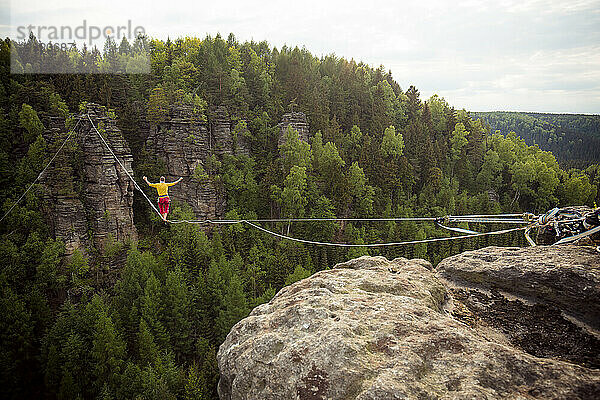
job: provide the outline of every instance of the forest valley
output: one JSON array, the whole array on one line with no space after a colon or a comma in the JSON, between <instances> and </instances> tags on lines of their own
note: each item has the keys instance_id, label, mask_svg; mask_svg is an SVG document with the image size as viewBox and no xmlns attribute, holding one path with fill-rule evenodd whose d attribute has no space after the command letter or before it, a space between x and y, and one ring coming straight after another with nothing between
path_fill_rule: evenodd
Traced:
<instances>
[{"instance_id":1,"label":"forest valley","mask_svg":"<svg viewBox=\"0 0 600 400\"><path fill-rule=\"evenodd\" d=\"M102 52L95 48L63 51L43 49L33 36L21 45L4 39L0 46L0 184L5 188L0 194L1 214L6 212L39 174L57 148L44 140L45 120L54 116L69 118L88 102L104 105L113 113L133 155L133 170L137 181L166 174L165 165L146 149L147 131L138 128L145 124L151 128L166 120L175 105L191 106L202 121L212 107L225 107L232 119L233 135L241 135L249 145L249 153L214 155L193 177L217 186L225 198L224 218L367 217L432 216L529 212L543 213L554 206L599 204L600 165L587 163L580 169L563 169L554 155L512 133L491 131L487 124L435 95L424 101L416 87L401 88L388 71L331 55L318 58L302 47L272 48L265 42L238 42L232 33L225 41L222 36L161 41L140 36L135 42L108 40ZM102 250L92 248L66 256L64 243L52 236L41 206L43 189L38 184L0 225L0 398L101 399L215 399L218 376L215 353L232 326L257 305L269 301L280 288L343 261L366 254L389 257L425 258L435 264L449 255L489 245L525 246L522 233L457 241L384 248L327 248L283 241L237 224L207 230L195 225L165 225L136 191L133 208L138 241L108 242ZM448 236L432 223L399 222L339 223L333 221L292 225L293 237L359 244ZM306 113L310 128L308 142L288 128L280 145L278 122L290 110ZM172 203L172 219L192 219L196 217L184 198ZM598 148L572 145L573 159L585 159ZM150 61L151 74L128 74L141 59ZM64 74L36 74L40 62L51 63ZM10 74L12 52L14 65L27 74ZM283 233L287 224L271 224L271 228ZM91 73L68 74L77 67ZM72 161L77 164L77 151L72 151ZM492 229L471 224L470 229Z\"/></svg>"}]
</instances>

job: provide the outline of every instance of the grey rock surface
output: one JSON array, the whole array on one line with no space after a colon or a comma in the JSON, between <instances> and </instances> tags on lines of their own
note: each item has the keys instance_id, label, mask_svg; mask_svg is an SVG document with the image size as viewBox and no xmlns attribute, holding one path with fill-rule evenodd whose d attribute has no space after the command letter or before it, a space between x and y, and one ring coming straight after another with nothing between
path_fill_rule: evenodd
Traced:
<instances>
[{"instance_id":1,"label":"grey rock surface","mask_svg":"<svg viewBox=\"0 0 600 400\"><path fill-rule=\"evenodd\" d=\"M210 135L210 142L209 144L212 151L219 155L226 154L232 154L234 145L233 141L231 121L226 108L222 106L216 108L209 113Z\"/></svg>"},{"instance_id":2,"label":"grey rock surface","mask_svg":"<svg viewBox=\"0 0 600 400\"><path fill-rule=\"evenodd\" d=\"M290 126L298 132L300 140L308 143L309 135L309 126L306 115L301 112L292 112L282 115L282 121L278 125L280 132L279 137L279 141L278 145L280 146L284 143L286 129Z\"/></svg>"},{"instance_id":3,"label":"grey rock surface","mask_svg":"<svg viewBox=\"0 0 600 400\"><path fill-rule=\"evenodd\" d=\"M571 246L543 246L523 248L509 248L491 247L463 253L443 260L437 267L439 277L446 285L451 296L446 308L457 318L461 318L475 329L493 331L499 336L503 336L510 345L536 356L566 360L587 367L600 368L600 254L591 247Z\"/></svg>"},{"instance_id":4,"label":"grey rock surface","mask_svg":"<svg viewBox=\"0 0 600 400\"><path fill-rule=\"evenodd\" d=\"M67 255L78 249L84 252L91 246L101 249L112 241L122 241L136 238L137 234L133 221L133 184L121 167L106 148L86 117L82 114L80 123L75 130L76 134L57 159L42 181L44 188L44 209L55 237L64 241L66 245ZM129 173L132 174L132 154L115 121L107 112L105 108L96 104L88 103L85 110ZM56 150L66 136L65 120L53 117L48 125L48 129L44 135L52 150Z\"/></svg>"},{"instance_id":5,"label":"grey rock surface","mask_svg":"<svg viewBox=\"0 0 600 400\"><path fill-rule=\"evenodd\" d=\"M231 149L230 127L222 121L215 122L218 131L216 138L209 130L206 122L193 113L192 107L181 105L171 108L168 120L150 128L150 132L146 144L147 151L156 156L166 167L166 180L171 181L183 177L183 181L169 190L169 194L172 201L183 201L189 203L195 215L199 219L207 218L212 219L222 216L224 208L224 199L217 186L209 179L199 180L194 172L208 169L206 164L209 157L213 153L222 154L221 149ZM148 177L155 180L159 177Z\"/></svg>"},{"instance_id":6,"label":"grey rock surface","mask_svg":"<svg viewBox=\"0 0 600 400\"><path fill-rule=\"evenodd\" d=\"M438 279L430 264L421 260L398 259L389 261L381 257L362 257L316 274L283 289L268 303L255 308L248 317L235 325L220 348L217 356L220 370L219 394L222 399L476 399L574 399L598 398L600 394L600 371L564 361L559 357L537 357L515 345L499 330L487 325L477 326L478 318L457 299L452 313L446 310L453 301L451 289L446 288L444 279ZM459 304L474 321L473 325L457 311Z\"/></svg>"},{"instance_id":7,"label":"grey rock surface","mask_svg":"<svg viewBox=\"0 0 600 400\"><path fill-rule=\"evenodd\" d=\"M168 191L172 201L184 201L191 206L196 218L201 219L215 219L223 216L226 202L222 188L210 179L198 179L200 171L208 172L210 156L220 158L227 155L249 154L249 147L244 137L234 138L232 122L226 108L222 106L216 107L209 112L206 120L195 114L191 106L183 105L175 105L170 108L169 118L156 126L150 126L146 146L147 151L154 155L163 163L167 171L166 176L167 180L174 180L180 177L185 178L182 182Z\"/></svg>"},{"instance_id":8,"label":"grey rock surface","mask_svg":"<svg viewBox=\"0 0 600 400\"><path fill-rule=\"evenodd\" d=\"M437 267L438 275L453 286L477 287L483 289L496 289L517 296L552 305L590 324L600 331L600 254L591 247L568 245L566 246L542 246L523 248L514 248L491 247L467 252L444 259Z\"/></svg>"}]
</instances>

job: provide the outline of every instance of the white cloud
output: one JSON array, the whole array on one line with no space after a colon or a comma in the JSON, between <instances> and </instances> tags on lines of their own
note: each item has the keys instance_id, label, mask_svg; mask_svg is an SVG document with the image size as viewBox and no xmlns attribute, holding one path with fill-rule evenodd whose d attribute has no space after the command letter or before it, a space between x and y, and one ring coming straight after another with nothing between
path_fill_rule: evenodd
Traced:
<instances>
[{"instance_id":1,"label":"white cloud","mask_svg":"<svg viewBox=\"0 0 600 400\"><path fill-rule=\"evenodd\" d=\"M546 14L565 14L586 11L597 11L600 2L597 0L571 0L567 1L561 0L501 0L495 3L508 12L515 13L527 13L532 12Z\"/></svg>"}]
</instances>

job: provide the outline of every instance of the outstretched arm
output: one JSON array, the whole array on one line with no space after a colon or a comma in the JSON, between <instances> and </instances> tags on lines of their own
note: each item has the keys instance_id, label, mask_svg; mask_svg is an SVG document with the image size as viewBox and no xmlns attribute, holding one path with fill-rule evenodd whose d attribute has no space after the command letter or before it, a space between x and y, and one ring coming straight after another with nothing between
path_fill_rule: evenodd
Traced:
<instances>
[{"instance_id":1,"label":"outstretched arm","mask_svg":"<svg viewBox=\"0 0 600 400\"><path fill-rule=\"evenodd\" d=\"M167 184L170 186L172 186L178 183L183 180L183 177L180 177L179 179L173 182Z\"/></svg>"},{"instance_id":2,"label":"outstretched arm","mask_svg":"<svg viewBox=\"0 0 600 400\"><path fill-rule=\"evenodd\" d=\"M152 184L151 181L150 183L146 176L143 176L143 180L150 186L154 187L155 185L156 184Z\"/></svg>"}]
</instances>

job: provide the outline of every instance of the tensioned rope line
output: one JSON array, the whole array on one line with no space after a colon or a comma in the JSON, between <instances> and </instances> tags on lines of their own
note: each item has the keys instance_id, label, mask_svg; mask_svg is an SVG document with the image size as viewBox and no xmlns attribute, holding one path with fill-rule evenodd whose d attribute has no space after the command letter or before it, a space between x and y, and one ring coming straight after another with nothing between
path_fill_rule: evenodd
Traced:
<instances>
[{"instance_id":1,"label":"tensioned rope line","mask_svg":"<svg viewBox=\"0 0 600 400\"><path fill-rule=\"evenodd\" d=\"M502 234L525 229L525 235L530 244L536 245L529 237L528 233L532 228L545 226L554 215L559 212L557 208L539 217L529 213L519 214L471 215L436 217L406 217L384 218L299 218L277 219L231 220L190 220L166 221L172 224L188 223L193 224L246 224L256 229L273 236L292 241L308 244L341 247L372 247L393 246L435 242ZM262 222L281 222L285 223L298 222L312 222L314 221L408 221L435 222L439 227L453 231L467 234L460 236L425 239L400 242L361 244L355 244L324 242L301 239L277 233L256 224ZM440 222L491 223L528 224L527 226L488 232L477 232L466 229L443 226ZM139 190L155 212L160 216L160 212L132 176L96 127L89 115L85 114L92 127L111 154L132 182L135 188ZM42 176L64 147L74 133L82 118L80 116L77 122L52 158L29 187L1 218L0 223L14 209ZM600 225L596 227L572 236L563 239L554 244L559 244L571 242L600 231ZM573 218L562 222L582 221L582 218Z\"/></svg>"},{"instance_id":2,"label":"tensioned rope line","mask_svg":"<svg viewBox=\"0 0 600 400\"><path fill-rule=\"evenodd\" d=\"M298 222L323 222L346 221L391 221L435 221L437 217L400 217L396 218L300 218L278 219L253 219L221 220L212 220L208 219L204 220L180 220L168 221L173 224L184 223L188 223L201 224L205 223L214 224L237 224L242 223L245 221L260 223L279 222L285 223Z\"/></svg>"},{"instance_id":3,"label":"tensioned rope line","mask_svg":"<svg viewBox=\"0 0 600 400\"><path fill-rule=\"evenodd\" d=\"M173 224L185 223L194 224L246 224L254 228L269 234L280 238L307 244L341 247L374 247L393 246L424 243L469 238L492 235L497 235L526 229L526 227L520 227L496 231L482 233L468 230L457 230L458 232L470 234L460 236L437 238L399 242L391 242L368 244L352 244L314 241L296 238L274 232L258 225L254 222L288 222L284 219L278 220L273 219L269 220L241 220L190 220L168 221ZM301 220L314 220L319 221L324 219L303 219ZM361 220L380 220L378 219L358 219ZM404 218L403 220L413 220L410 218ZM427 217L427 221L432 220ZM334 219L325 219L326 220L336 220Z\"/></svg>"},{"instance_id":4,"label":"tensioned rope line","mask_svg":"<svg viewBox=\"0 0 600 400\"><path fill-rule=\"evenodd\" d=\"M274 232L248 221L242 221L245 223L261 231L280 238L307 244L341 247L373 247L394 246L414 244L424 243L462 239L493 235L498 235L525 229L525 227L521 227L489 232L450 237L437 238L418 240L399 242L376 243L366 244L352 244L325 242L313 241L291 237Z\"/></svg>"},{"instance_id":5,"label":"tensioned rope line","mask_svg":"<svg viewBox=\"0 0 600 400\"><path fill-rule=\"evenodd\" d=\"M19 198L0 219L1 223L7 215L8 216L12 211L21 201L36 183L42 176L47 169L53 162L58 155L69 140L75 131L75 129L81 121L81 116L77 122L74 126L70 131L67 137L63 142L57 151L48 163L26 190Z\"/></svg>"},{"instance_id":6,"label":"tensioned rope line","mask_svg":"<svg viewBox=\"0 0 600 400\"><path fill-rule=\"evenodd\" d=\"M378 218L297 218L265 219L212 220L208 219L202 220L174 220L169 222L174 224L183 223L190 223L201 224L205 223L214 224L236 224L245 221L260 223L279 222L285 223L296 222L333 222L337 221L356 222L412 222L425 222L429 221L433 222L447 220L451 222L493 223L509 223L513 224L524 223L528 225L529 221L522 219L516 219L498 218L505 216L524 215L522 214L495 214L482 219L480 215L478 218L472 218L472 216L461 216L433 217L400 217Z\"/></svg>"},{"instance_id":7,"label":"tensioned rope line","mask_svg":"<svg viewBox=\"0 0 600 400\"><path fill-rule=\"evenodd\" d=\"M570 243L591 235L595 233L600 232L600 225L581 233L580 233L576 235L564 238L563 238L552 245L558 245L566 243Z\"/></svg>"},{"instance_id":8,"label":"tensioned rope line","mask_svg":"<svg viewBox=\"0 0 600 400\"><path fill-rule=\"evenodd\" d=\"M139 190L146 199L150 205L159 216L161 216L159 211L154 204L148 197L128 171L113 151L107 142L99 131L96 127L88 114L86 115L91 125L109 151L133 183L135 188Z\"/></svg>"}]
</instances>

